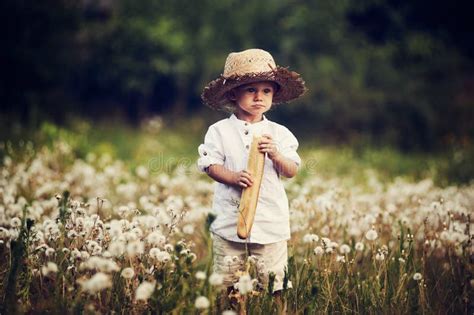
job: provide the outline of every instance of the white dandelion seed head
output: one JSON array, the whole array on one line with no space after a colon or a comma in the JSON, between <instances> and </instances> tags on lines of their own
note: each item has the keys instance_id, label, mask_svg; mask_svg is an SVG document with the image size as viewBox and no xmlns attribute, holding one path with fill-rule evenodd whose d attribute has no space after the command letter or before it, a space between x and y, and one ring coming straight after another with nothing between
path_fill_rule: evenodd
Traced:
<instances>
[{"instance_id":1,"label":"white dandelion seed head","mask_svg":"<svg viewBox=\"0 0 474 315\"><path fill-rule=\"evenodd\" d=\"M318 246L314 248L314 254L319 256L323 254L324 253L324 249L320 246Z\"/></svg>"},{"instance_id":2,"label":"white dandelion seed head","mask_svg":"<svg viewBox=\"0 0 474 315\"><path fill-rule=\"evenodd\" d=\"M201 280L205 280L207 276L205 272L201 271L197 271L195 275L196 279Z\"/></svg>"},{"instance_id":3,"label":"white dandelion seed head","mask_svg":"<svg viewBox=\"0 0 474 315\"><path fill-rule=\"evenodd\" d=\"M223 283L224 278L223 275L214 272L210 275L208 280L211 285L216 286L222 285Z\"/></svg>"},{"instance_id":4,"label":"white dandelion seed head","mask_svg":"<svg viewBox=\"0 0 474 315\"><path fill-rule=\"evenodd\" d=\"M355 249L358 251L363 251L365 247L364 245L365 244L361 242L357 242L355 245Z\"/></svg>"},{"instance_id":5,"label":"white dandelion seed head","mask_svg":"<svg viewBox=\"0 0 474 315\"><path fill-rule=\"evenodd\" d=\"M121 276L126 279L130 279L134 277L135 273L133 268L127 267L128 268L124 268L121 273Z\"/></svg>"},{"instance_id":6,"label":"white dandelion seed head","mask_svg":"<svg viewBox=\"0 0 474 315\"><path fill-rule=\"evenodd\" d=\"M156 283L147 281L143 281L137 288L135 292L135 299L137 300L141 300L146 301L150 298L154 291Z\"/></svg>"},{"instance_id":7,"label":"white dandelion seed head","mask_svg":"<svg viewBox=\"0 0 474 315\"><path fill-rule=\"evenodd\" d=\"M128 257L134 257L140 255L144 253L144 244L142 241L138 240L134 241L133 241L127 244L126 248L126 252Z\"/></svg>"},{"instance_id":8,"label":"white dandelion seed head","mask_svg":"<svg viewBox=\"0 0 474 315\"><path fill-rule=\"evenodd\" d=\"M124 242L120 241L115 241L111 242L108 248L108 250L111 254L112 256L117 257L124 255L126 248L126 246Z\"/></svg>"},{"instance_id":9,"label":"white dandelion seed head","mask_svg":"<svg viewBox=\"0 0 474 315\"><path fill-rule=\"evenodd\" d=\"M413 279L416 281L419 281L423 278L421 273L416 273L413 275Z\"/></svg>"},{"instance_id":10,"label":"white dandelion seed head","mask_svg":"<svg viewBox=\"0 0 474 315\"><path fill-rule=\"evenodd\" d=\"M374 230L376 229L372 229L368 231L367 231L365 235L366 239L370 241L373 241L377 239L378 237L378 233Z\"/></svg>"},{"instance_id":11,"label":"white dandelion seed head","mask_svg":"<svg viewBox=\"0 0 474 315\"><path fill-rule=\"evenodd\" d=\"M95 274L88 280L86 281L77 281L81 284L82 290L91 294L95 294L107 288L113 287L112 286L112 282L110 276L109 277L106 273L99 272Z\"/></svg>"},{"instance_id":12,"label":"white dandelion seed head","mask_svg":"<svg viewBox=\"0 0 474 315\"><path fill-rule=\"evenodd\" d=\"M156 256L156 258L159 262L164 263L166 263L170 261L171 259L171 257L169 253L165 251L160 251Z\"/></svg>"},{"instance_id":13,"label":"white dandelion seed head","mask_svg":"<svg viewBox=\"0 0 474 315\"><path fill-rule=\"evenodd\" d=\"M351 249L349 245L345 244L343 244L339 249L340 253L344 255L345 254L346 254L350 253Z\"/></svg>"},{"instance_id":14,"label":"white dandelion seed head","mask_svg":"<svg viewBox=\"0 0 474 315\"><path fill-rule=\"evenodd\" d=\"M149 256L154 259L158 259L158 256L161 251L159 248L154 247L152 248L151 248L149 252Z\"/></svg>"},{"instance_id":15,"label":"white dandelion seed head","mask_svg":"<svg viewBox=\"0 0 474 315\"><path fill-rule=\"evenodd\" d=\"M157 231L154 231L148 235L146 239L147 243L153 246L162 246L165 244L166 240L165 236L162 235L161 232Z\"/></svg>"},{"instance_id":16,"label":"white dandelion seed head","mask_svg":"<svg viewBox=\"0 0 474 315\"><path fill-rule=\"evenodd\" d=\"M182 230L183 232L184 233L190 235L194 234L194 225L190 224L186 224L188 225L183 226Z\"/></svg>"},{"instance_id":17,"label":"white dandelion seed head","mask_svg":"<svg viewBox=\"0 0 474 315\"><path fill-rule=\"evenodd\" d=\"M48 247L45 251L45 255L48 257L50 257L54 255L55 253L55 249L54 249L50 247Z\"/></svg>"},{"instance_id":18,"label":"white dandelion seed head","mask_svg":"<svg viewBox=\"0 0 474 315\"><path fill-rule=\"evenodd\" d=\"M45 265L47 266L42 266L41 271L43 275L43 276L47 276L51 273L56 273L58 272L58 268L56 264L53 262L49 262Z\"/></svg>"},{"instance_id":19,"label":"white dandelion seed head","mask_svg":"<svg viewBox=\"0 0 474 315\"><path fill-rule=\"evenodd\" d=\"M318 242L319 240L319 239L318 235L314 234L305 234L303 238L303 243L309 243Z\"/></svg>"},{"instance_id":20,"label":"white dandelion seed head","mask_svg":"<svg viewBox=\"0 0 474 315\"><path fill-rule=\"evenodd\" d=\"M385 258L385 256L383 252L378 252L375 257L376 260L379 261L383 261Z\"/></svg>"},{"instance_id":21,"label":"white dandelion seed head","mask_svg":"<svg viewBox=\"0 0 474 315\"><path fill-rule=\"evenodd\" d=\"M253 286L254 282L248 274L243 274L245 275L240 276L239 280L235 285L236 289L238 289L240 293L244 295L248 293L253 290Z\"/></svg>"},{"instance_id":22,"label":"white dandelion seed head","mask_svg":"<svg viewBox=\"0 0 474 315\"><path fill-rule=\"evenodd\" d=\"M10 220L10 224L12 228L19 228L21 225L21 219L17 217L15 217Z\"/></svg>"},{"instance_id":23,"label":"white dandelion seed head","mask_svg":"<svg viewBox=\"0 0 474 315\"><path fill-rule=\"evenodd\" d=\"M195 307L198 309L205 309L209 308L210 304L210 303L207 297L203 296L199 296L195 301Z\"/></svg>"}]
</instances>

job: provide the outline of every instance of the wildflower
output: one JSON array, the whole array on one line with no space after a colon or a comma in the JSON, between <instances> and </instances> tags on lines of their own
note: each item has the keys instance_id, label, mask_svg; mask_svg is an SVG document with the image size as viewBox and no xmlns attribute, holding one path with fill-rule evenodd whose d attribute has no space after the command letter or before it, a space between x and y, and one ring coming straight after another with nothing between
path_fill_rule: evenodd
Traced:
<instances>
[{"instance_id":1,"label":"wildflower","mask_svg":"<svg viewBox=\"0 0 474 315\"><path fill-rule=\"evenodd\" d=\"M336 259L336 263L337 262L345 263L346 262L345 260L345 256L341 255L337 255Z\"/></svg>"},{"instance_id":2,"label":"wildflower","mask_svg":"<svg viewBox=\"0 0 474 315\"><path fill-rule=\"evenodd\" d=\"M319 241L319 239L318 235L314 234L307 234L305 235L304 235L303 239L303 243L310 243Z\"/></svg>"},{"instance_id":3,"label":"wildflower","mask_svg":"<svg viewBox=\"0 0 474 315\"><path fill-rule=\"evenodd\" d=\"M89 252L94 252L92 253L96 252L96 248L99 247L100 247L98 243L94 241L90 240L89 239L86 243L86 247Z\"/></svg>"},{"instance_id":4,"label":"wildflower","mask_svg":"<svg viewBox=\"0 0 474 315\"><path fill-rule=\"evenodd\" d=\"M256 264L257 260L256 256L252 255L250 255L249 257L248 255L247 261L251 264Z\"/></svg>"},{"instance_id":5,"label":"wildflower","mask_svg":"<svg viewBox=\"0 0 474 315\"><path fill-rule=\"evenodd\" d=\"M202 271L197 271L195 275L196 279L201 280L205 280L206 278L206 273Z\"/></svg>"},{"instance_id":6,"label":"wildflower","mask_svg":"<svg viewBox=\"0 0 474 315\"><path fill-rule=\"evenodd\" d=\"M159 248L154 247L152 248L151 248L149 252L149 256L154 259L158 259L158 256L161 251Z\"/></svg>"},{"instance_id":7,"label":"wildflower","mask_svg":"<svg viewBox=\"0 0 474 315\"><path fill-rule=\"evenodd\" d=\"M71 238L75 238L77 236L77 232L74 230L69 230L67 233L67 237L73 239Z\"/></svg>"},{"instance_id":8,"label":"wildflower","mask_svg":"<svg viewBox=\"0 0 474 315\"><path fill-rule=\"evenodd\" d=\"M171 260L171 257L169 253L165 251L161 251L157 254L156 259L160 262L165 263Z\"/></svg>"},{"instance_id":9,"label":"wildflower","mask_svg":"<svg viewBox=\"0 0 474 315\"><path fill-rule=\"evenodd\" d=\"M55 252L56 251L52 248L50 247L46 249L45 254L48 258L49 257L52 256Z\"/></svg>"},{"instance_id":10,"label":"wildflower","mask_svg":"<svg viewBox=\"0 0 474 315\"><path fill-rule=\"evenodd\" d=\"M21 226L21 220L17 217L15 217L10 220L10 224L12 228L17 228Z\"/></svg>"},{"instance_id":11,"label":"wildflower","mask_svg":"<svg viewBox=\"0 0 474 315\"><path fill-rule=\"evenodd\" d=\"M223 277L221 274L215 272L210 275L208 280L211 285L215 286L222 285L223 283L224 278Z\"/></svg>"},{"instance_id":12,"label":"wildflower","mask_svg":"<svg viewBox=\"0 0 474 315\"><path fill-rule=\"evenodd\" d=\"M43 276L47 276L51 273L56 273L58 272L58 268L56 264L52 262L48 262L46 266L43 266L41 269L41 273L42 271Z\"/></svg>"},{"instance_id":13,"label":"wildflower","mask_svg":"<svg viewBox=\"0 0 474 315\"><path fill-rule=\"evenodd\" d=\"M205 309L209 308L210 304L210 303L207 297L201 296L197 298L195 302L195 307L198 309Z\"/></svg>"},{"instance_id":14,"label":"wildflower","mask_svg":"<svg viewBox=\"0 0 474 315\"><path fill-rule=\"evenodd\" d=\"M378 252L375 257L375 259L379 261L383 261L385 258L385 256L383 252Z\"/></svg>"},{"instance_id":15,"label":"wildflower","mask_svg":"<svg viewBox=\"0 0 474 315\"><path fill-rule=\"evenodd\" d=\"M129 267L125 268L124 268L121 273L121 276L126 279L130 279L134 277L135 273L133 269Z\"/></svg>"},{"instance_id":16,"label":"wildflower","mask_svg":"<svg viewBox=\"0 0 474 315\"><path fill-rule=\"evenodd\" d=\"M324 247L326 247L330 246L331 242L332 241L328 238L324 237L320 239L322 240L321 241Z\"/></svg>"},{"instance_id":17,"label":"wildflower","mask_svg":"<svg viewBox=\"0 0 474 315\"><path fill-rule=\"evenodd\" d=\"M137 176L143 179L146 179L148 176L149 175L148 170L145 166L141 165L137 167L135 171L136 171Z\"/></svg>"},{"instance_id":18,"label":"wildflower","mask_svg":"<svg viewBox=\"0 0 474 315\"><path fill-rule=\"evenodd\" d=\"M363 251L364 249L364 244L361 242L357 242L355 245L355 249L358 251Z\"/></svg>"},{"instance_id":19,"label":"wildflower","mask_svg":"<svg viewBox=\"0 0 474 315\"><path fill-rule=\"evenodd\" d=\"M119 241L114 241L109 245L108 250L113 256L118 257L123 255L125 251L125 245L123 242Z\"/></svg>"},{"instance_id":20,"label":"wildflower","mask_svg":"<svg viewBox=\"0 0 474 315\"><path fill-rule=\"evenodd\" d=\"M160 232L156 231L154 231L148 235L146 239L149 244L152 245L162 245L165 243L166 239Z\"/></svg>"},{"instance_id":21,"label":"wildflower","mask_svg":"<svg viewBox=\"0 0 474 315\"><path fill-rule=\"evenodd\" d=\"M350 253L351 249L349 245L345 244L343 244L340 248L340 250L339 250L341 254L346 254Z\"/></svg>"},{"instance_id":22,"label":"wildflower","mask_svg":"<svg viewBox=\"0 0 474 315\"><path fill-rule=\"evenodd\" d=\"M0 239L4 239L9 238L10 234L9 230L5 228L1 227L0 228Z\"/></svg>"},{"instance_id":23,"label":"wildflower","mask_svg":"<svg viewBox=\"0 0 474 315\"><path fill-rule=\"evenodd\" d=\"M169 244L166 244L164 247L165 251L170 252L172 252L174 248L173 245Z\"/></svg>"},{"instance_id":24,"label":"wildflower","mask_svg":"<svg viewBox=\"0 0 474 315\"><path fill-rule=\"evenodd\" d=\"M194 233L194 226L192 224L188 224L184 226L183 225L182 231L183 229L183 233L188 234L190 235Z\"/></svg>"},{"instance_id":25,"label":"wildflower","mask_svg":"<svg viewBox=\"0 0 474 315\"><path fill-rule=\"evenodd\" d=\"M413 275L413 279L416 281L418 281L422 279L422 274L420 273L416 273Z\"/></svg>"},{"instance_id":26,"label":"wildflower","mask_svg":"<svg viewBox=\"0 0 474 315\"><path fill-rule=\"evenodd\" d=\"M129 257L133 257L144 253L144 246L143 242L139 241L133 241L127 244L126 250L127 254Z\"/></svg>"},{"instance_id":27,"label":"wildflower","mask_svg":"<svg viewBox=\"0 0 474 315\"><path fill-rule=\"evenodd\" d=\"M315 246L314 253L315 255L319 255L318 256L323 254L324 252L323 248L321 246L317 246L316 248Z\"/></svg>"},{"instance_id":28,"label":"wildflower","mask_svg":"<svg viewBox=\"0 0 474 315\"><path fill-rule=\"evenodd\" d=\"M137 300L141 300L145 301L149 299L153 292L155 288L155 283L153 282L143 281L138 287L135 292L135 299Z\"/></svg>"},{"instance_id":29,"label":"wildflower","mask_svg":"<svg viewBox=\"0 0 474 315\"><path fill-rule=\"evenodd\" d=\"M193 262L197 259L197 255L196 254L191 252L191 254L190 252L187 258L189 259L189 261Z\"/></svg>"},{"instance_id":30,"label":"wildflower","mask_svg":"<svg viewBox=\"0 0 474 315\"><path fill-rule=\"evenodd\" d=\"M369 241L373 241L378 238L378 233L373 229L372 229L368 231L367 231L365 235L365 236Z\"/></svg>"},{"instance_id":31,"label":"wildflower","mask_svg":"<svg viewBox=\"0 0 474 315\"><path fill-rule=\"evenodd\" d=\"M237 315L237 313L235 311L231 310L226 310L221 314L224 315Z\"/></svg>"},{"instance_id":32,"label":"wildflower","mask_svg":"<svg viewBox=\"0 0 474 315\"><path fill-rule=\"evenodd\" d=\"M94 294L104 289L109 288L113 285L112 284L110 277L104 273L100 272L98 272L88 280L86 281L80 281L81 286L83 290L91 294Z\"/></svg>"},{"instance_id":33,"label":"wildflower","mask_svg":"<svg viewBox=\"0 0 474 315\"><path fill-rule=\"evenodd\" d=\"M96 256L92 256L80 266L82 270L83 269L90 270L96 269L103 272L110 272L116 271L120 270L116 262L108 259Z\"/></svg>"},{"instance_id":34,"label":"wildflower","mask_svg":"<svg viewBox=\"0 0 474 315\"><path fill-rule=\"evenodd\" d=\"M250 276L251 275L245 274L239 278L238 284L237 282L235 286L239 291L239 292L244 295L251 291L253 288L253 282Z\"/></svg>"},{"instance_id":35,"label":"wildflower","mask_svg":"<svg viewBox=\"0 0 474 315\"><path fill-rule=\"evenodd\" d=\"M405 263L405 259L401 257L397 259L399 260L398 261L401 263Z\"/></svg>"}]
</instances>

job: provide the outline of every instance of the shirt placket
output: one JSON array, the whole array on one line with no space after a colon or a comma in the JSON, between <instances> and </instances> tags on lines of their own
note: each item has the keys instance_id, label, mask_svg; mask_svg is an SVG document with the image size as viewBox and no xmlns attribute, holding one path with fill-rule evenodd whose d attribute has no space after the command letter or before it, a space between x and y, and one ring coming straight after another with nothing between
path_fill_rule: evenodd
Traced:
<instances>
[{"instance_id":1,"label":"shirt placket","mask_svg":"<svg viewBox=\"0 0 474 315\"><path fill-rule=\"evenodd\" d=\"M252 135L251 128L250 124L247 121L245 124L244 122L243 132L242 130L243 135L242 136L245 148L247 152L249 151L252 139Z\"/></svg>"}]
</instances>

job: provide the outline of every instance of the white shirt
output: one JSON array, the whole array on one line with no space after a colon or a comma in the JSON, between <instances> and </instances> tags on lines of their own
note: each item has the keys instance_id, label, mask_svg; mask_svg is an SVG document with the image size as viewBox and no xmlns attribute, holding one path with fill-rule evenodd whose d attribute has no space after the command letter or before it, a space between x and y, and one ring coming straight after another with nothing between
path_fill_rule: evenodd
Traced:
<instances>
[{"instance_id":1,"label":"white shirt","mask_svg":"<svg viewBox=\"0 0 474 315\"><path fill-rule=\"evenodd\" d=\"M271 135L281 154L299 165L302 161L296 151L298 147L298 142L294 135L285 127L269 120L264 116L262 121L255 123L250 123L240 120L233 114L230 118L224 119L210 126L205 136L204 143L199 146L198 150L200 156L197 163L200 170L204 171L209 166L215 164L221 165L232 171L241 171L247 168L249 149L254 135L259 136L265 134ZM283 184L277 171L273 166L273 162L266 156L263 176L254 221L249 239L251 243L267 244L290 239L289 212L288 201ZM246 242L237 237L237 217L242 189L216 182L212 210L217 216L210 228L212 232L228 240L238 242Z\"/></svg>"}]
</instances>

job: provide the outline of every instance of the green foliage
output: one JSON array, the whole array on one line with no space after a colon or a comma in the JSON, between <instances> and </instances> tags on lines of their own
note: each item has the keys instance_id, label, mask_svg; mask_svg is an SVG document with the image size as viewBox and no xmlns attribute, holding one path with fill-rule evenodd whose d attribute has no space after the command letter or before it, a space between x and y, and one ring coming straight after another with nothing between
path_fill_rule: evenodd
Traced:
<instances>
[{"instance_id":1,"label":"green foliage","mask_svg":"<svg viewBox=\"0 0 474 315\"><path fill-rule=\"evenodd\" d=\"M8 30L5 69L2 74L5 84L0 95L6 105L5 117L0 117L0 125L11 126L13 121L29 122L35 128L46 118L61 122L72 112L94 118L101 117L109 118L121 113L134 122L151 112L169 113L175 116L194 114L195 110L202 107L199 96L205 83L221 73L225 57L229 52L254 47L264 48L272 52L277 62L301 73L307 82L309 92L292 107L282 106L276 113L288 125L305 131L309 136L332 142L352 143L362 137L372 144L396 146L405 150L443 150L447 144L471 143L474 136L471 122L474 118L471 75L474 55L468 38L470 18L461 9L438 3L411 2L395 5L389 1L297 1L291 0L264 2L227 0L223 1L120 0L104 2L86 1L51 1L27 5L20 1L3 1L1 8L9 13L4 21ZM446 23L433 23L433 16L443 16Z\"/></svg>"}]
</instances>

